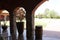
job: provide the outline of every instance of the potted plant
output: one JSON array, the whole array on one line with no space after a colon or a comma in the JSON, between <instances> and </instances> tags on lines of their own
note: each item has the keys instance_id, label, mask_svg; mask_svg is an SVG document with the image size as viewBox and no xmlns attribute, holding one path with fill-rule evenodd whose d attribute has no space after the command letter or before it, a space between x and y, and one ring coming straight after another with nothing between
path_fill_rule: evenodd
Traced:
<instances>
[{"instance_id":1,"label":"potted plant","mask_svg":"<svg viewBox=\"0 0 60 40\"><path fill-rule=\"evenodd\" d=\"M17 15L16 19L17 19L16 25L17 23L17 27L19 34L22 34L24 29L24 24L23 20L25 16L25 11L21 8L20 7L17 11L16 17Z\"/></svg>"}]
</instances>

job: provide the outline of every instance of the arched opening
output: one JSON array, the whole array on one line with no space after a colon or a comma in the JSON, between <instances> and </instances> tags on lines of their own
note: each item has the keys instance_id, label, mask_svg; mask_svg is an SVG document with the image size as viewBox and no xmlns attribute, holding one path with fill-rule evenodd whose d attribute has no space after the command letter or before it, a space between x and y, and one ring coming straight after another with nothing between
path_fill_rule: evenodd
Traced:
<instances>
[{"instance_id":1,"label":"arched opening","mask_svg":"<svg viewBox=\"0 0 60 40\"><path fill-rule=\"evenodd\" d=\"M15 14L16 26L17 30L16 28L17 32L17 34L18 40L21 38L19 38L21 34L23 34L25 28L26 30L26 10L22 7L18 7L16 8L15 9L13 13ZM24 39L23 36L22 38Z\"/></svg>"},{"instance_id":2,"label":"arched opening","mask_svg":"<svg viewBox=\"0 0 60 40\"><path fill-rule=\"evenodd\" d=\"M2 10L1 15L0 13L2 20L2 25L7 24L5 25L10 26L9 21L9 12L6 10Z\"/></svg>"},{"instance_id":3,"label":"arched opening","mask_svg":"<svg viewBox=\"0 0 60 40\"><path fill-rule=\"evenodd\" d=\"M55 38L56 37L56 40L57 40L57 38L59 38L60 36L59 36L59 33L60 33L59 27L60 28L59 26L60 26L59 22L60 23L59 19L60 20L60 17L59 16L60 16L60 12L59 11L60 9L59 8L60 5L56 5L59 4L59 0L56 1L56 0L50 0L45 2L45 3L43 3L42 5L40 5L40 7L38 8L38 10L37 10L38 12L36 12L36 15L34 14L37 19L33 19L36 20L34 21L35 22L35 27L36 25L42 25L44 28L43 28L44 31L43 31L43 36L54 37ZM55 1L58 3L55 3ZM42 11L42 10L44 10ZM40 7L41 7L41 8ZM36 16L37 15L37 16ZM36 21L36 22L35 21Z\"/></svg>"},{"instance_id":4,"label":"arched opening","mask_svg":"<svg viewBox=\"0 0 60 40\"><path fill-rule=\"evenodd\" d=\"M15 37L15 29L16 29L16 24L15 24L15 21L13 16L16 16L13 13L13 9L18 6L24 6L28 12L27 12L27 17L26 18L27 18L27 34L28 34L28 38L31 38L32 36L31 36L33 32L32 31L33 31L33 28L31 27L35 24L32 23L33 21L32 21L32 16L31 16L32 15L31 12L33 8L38 4L39 1L42 3L41 1L43 0L39 0L37 1L37 0L34 1L31 0L29 1L29 0L26 1L25 0L22 0L18 2L18 0L15 1L13 0L13 1L5 1L5 2L4 1L1 2L2 5L1 6L0 8L3 8L4 9L5 8L5 9L8 9L10 11L10 31L11 31L12 39L15 39L16 37ZM32 4L32 5L29 5L29 4ZM8 6L5 6L8 5ZM34 5L34 4L36 4ZM12 5L14 5L12 6ZM29 8L31 8L29 9ZM13 2L14 2L14 3ZM12 4L13 3L13 4ZM5 4L6 4L6 5ZM11 5L12 4L12 5ZM32 25L33 24L33 25ZM13 26L13 27L12 27ZM30 36L30 37L29 37Z\"/></svg>"},{"instance_id":5,"label":"arched opening","mask_svg":"<svg viewBox=\"0 0 60 40\"><path fill-rule=\"evenodd\" d=\"M26 28L26 10L22 7L17 7L14 11L16 18L16 22L24 22L24 28Z\"/></svg>"},{"instance_id":6,"label":"arched opening","mask_svg":"<svg viewBox=\"0 0 60 40\"><path fill-rule=\"evenodd\" d=\"M0 12L0 21L1 21L1 25L4 25L4 23L9 26L9 22L8 22L9 21L9 12L7 10L1 10L1 12ZM7 22L8 22L8 23Z\"/></svg>"},{"instance_id":7,"label":"arched opening","mask_svg":"<svg viewBox=\"0 0 60 40\"><path fill-rule=\"evenodd\" d=\"M41 1L33 10L32 13L33 21L33 25L35 26L35 21L34 23L35 18L34 20L35 14L35 12L39 7L40 6L45 2L49 0L45 0ZM38 9L38 11L39 11L39 10ZM36 27L34 27L34 28L35 28Z\"/></svg>"},{"instance_id":8,"label":"arched opening","mask_svg":"<svg viewBox=\"0 0 60 40\"><path fill-rule=\"evenodd\" d=\"M9 20L9 12L7 10L0 10L0 35L2 35L2 38L4 38L4 39L6 38L7 40L9 37L10 36L10 20ZM0 36L1 37L1 36ZM7 38L8 37L8 38Z\"/></svg>"}]
</instances>

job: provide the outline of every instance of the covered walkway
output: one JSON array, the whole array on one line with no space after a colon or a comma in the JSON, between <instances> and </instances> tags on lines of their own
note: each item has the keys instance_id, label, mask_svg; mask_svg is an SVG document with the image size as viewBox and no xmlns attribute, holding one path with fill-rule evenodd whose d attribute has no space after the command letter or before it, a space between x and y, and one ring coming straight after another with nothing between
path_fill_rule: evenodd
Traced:
<instances>
[{"instance_id":1,"label":"covered walkway","mask_svg":"<svg viewBox=\"0 0 60 40\"><path fill-rule=\"evenodd\" d=\"M16 35L17 31L16 33L16 21L15 18L16 20L15 15L15 10L13 9L16 9L18 7L23 7L26 11L26 30L24 30L23 35L23 37L21 33L18 38L20 38L19 40L34 40L33 37L35 37L34 32L34 13L37 8L43 3L47 0L0 0L0 10L4 10L2 9L9 11L9 15L10 23L10 28L5 31L9 31L8 32L4 32L9 34L10 33L9 37L11 34L10 40L16 40L17 36L16 38L17 33ZM45 35L44 36L45 32L43 32L43 37L41 38L44 38L40 40L60 40L59 38L49 37ZM46 31L46 33L50 33L48 32L50 31ZM0 28L1 28L1 27L0 26ZM9 30L9 29L10 29L11 30ZM2 33L1 34L2 36ZM51 34L49 34L49 35L50 35ZM7 36L8 36L8 35L7 34ZM21 37L22 37L23 38L21 38ZM28 39L26 39L26 38L27 38Z\"/></svg>"}]
</instances>

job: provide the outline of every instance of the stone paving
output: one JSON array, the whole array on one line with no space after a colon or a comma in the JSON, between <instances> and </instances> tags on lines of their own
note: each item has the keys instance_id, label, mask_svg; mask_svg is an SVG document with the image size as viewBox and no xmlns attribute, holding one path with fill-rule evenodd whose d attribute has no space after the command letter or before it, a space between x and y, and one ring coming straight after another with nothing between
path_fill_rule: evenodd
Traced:
<instances>
[{"instance_id":1,"label":"stone paving","mask_svg":"<svg viewBox=\"0 0 60 40\"><path fill-rule=\"evenodd\" d=\"M58 31L53 31L47 30L43 30L43 38L42 36L43 40L60 40L60 32ZM24 36L24 40L26 40L26 30L25 29L23 34ZM7 32L8 30L8 36L10 36L10 32L8 27ZM17 34L18 36L18 33Z\"/></svg>"},{"instance_id":2,"label":"stone paving","mask_svg":"<svg viewBox=\"0 0 60 40\"><path fill-rule=\"evenodd\" d=\"M60 40L60 32L50 31L44 30L43 33L43 39L48 40Z\"/></svg>"}]
</instances>

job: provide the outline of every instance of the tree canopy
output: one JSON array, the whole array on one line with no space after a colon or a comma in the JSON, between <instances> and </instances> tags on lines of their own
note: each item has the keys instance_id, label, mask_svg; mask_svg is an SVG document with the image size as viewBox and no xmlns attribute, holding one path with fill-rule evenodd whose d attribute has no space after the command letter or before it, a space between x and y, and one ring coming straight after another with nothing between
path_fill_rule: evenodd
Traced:
<instances>
[{"instance_id":1,"label":"tree canopy","mask_svg":"<svg viewBox=\"0 0 60 40\"><path fill-rule=\"evenodd\" d=\"M34 17L38 18L60 18L60 16L56 14L59 14L55 11L53 10L49 10L48 8L44 10L46 11L42 13L40 13Z\"/></svg>"}]
</instances>

